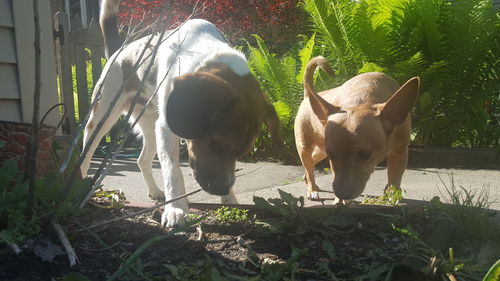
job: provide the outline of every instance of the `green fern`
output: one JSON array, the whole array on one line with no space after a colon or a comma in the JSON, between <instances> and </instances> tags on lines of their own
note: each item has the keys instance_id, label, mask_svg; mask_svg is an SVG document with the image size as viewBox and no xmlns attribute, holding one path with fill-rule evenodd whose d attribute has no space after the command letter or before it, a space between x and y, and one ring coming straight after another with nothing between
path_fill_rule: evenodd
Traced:
<instances>
[{"instance_id":1,"label":"green fern","mask_svg":"<svg viewBox=\"0 0 500 281\"><path fill-rule=\"evenodd\" d=\"M305 72L305 71L307 64L313 56L313 54L315 43L316 34L314 32L313 34L308 41L307 40L304 46L298 53L298 54L300 61L300 66L301 64L300 70L297 76L296 75L296 80L298 83L302 83Z\"/></svg>"},{"instance_id":2,"label":"green fern","mask_svg":"<svg viewBox=\"0 0 500 281\"><path fill-rule=\"evenodd\" d=\"M352 13L357 3L353 1L336 1L314 0L304 0L300 4L310 16L313 31L317 33L317 45L325 46L322 52L324 56L331 58L332 65L339 75L346 77L352 76L356 74L358 68L361 67L361 53L354 43L354 39L352 36L355 21Z\"/></svg>"},{"instance_id":3,"label":"green fern","mask_svg":"<svg viewBox=\"0 0 500 281\"><path fill-rule=\"evenodd\" d=\"M493 10L491 0L365 0L361 1L341 0L302 0L301 5L309 15L312 28L316 33L316 44L315 55L321 54L327 57L337 71L336 84L341 83L359 73L371 71L382 71L402 82L413 76L420 76L422 80L420 100L416 111L417 115L414 122L417 133L416 141L421 144L478 146L499 143L500 133L498 126L500 113L499 68L500 16L498 10Z\"/></svg>"},{"instance_id":4,"label":"green fern","mask_svg":"<svg viewBox=\"0 0 500 281\"><path fill-rule=\"evenodd\" d=\"M303 99L302 77L306 66L313 54L315 43L315 35L313 34L309 39L305 38L304 42L300 42L297 46L292 47L288 52L279 57L269 51L263 39L254 34L256 41L255 47L247 42L249 53L249 65L253 74L257 77L262 87L266 92L270 98L276 111L282 127L282 133L285 144L288 148L293 149L294 145L293 128L294 119L299 106ZM265 133L256 142L257 147L267 146L269 142Z\"/></svg>"},{"instance_id":5,"label":"green fern","mask_svg":"<svg viewBox=\"0 0 500 281\"><path fill-rule=\"evenodd\" d=\"M249 64L253 73L258 77L259 81L270 97L272 102L275 103L279 101L287 105L291 113L294 114L302 99L302 87L301 82L298 78L302 69L308 61L311 56L314 45L314 38L307 41L302 49L298 50L292 49L291 51L280 58L270 52L265 43L258 35L254 35L257 43L257 47L248 44L249 52ZM292 116L288 116L284 119L290 120ZM298 63L296 57L300 57L300 63Z\"/></svg>"}]
</instances>

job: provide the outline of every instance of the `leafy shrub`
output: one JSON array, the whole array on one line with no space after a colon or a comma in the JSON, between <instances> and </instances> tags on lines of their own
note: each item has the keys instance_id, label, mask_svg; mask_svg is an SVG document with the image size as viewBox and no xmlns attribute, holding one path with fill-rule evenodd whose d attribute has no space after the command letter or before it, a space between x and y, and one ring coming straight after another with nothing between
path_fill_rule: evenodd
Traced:
<instances>
[{"instance_id":1,"label":"leafy shrub","mask_svg":"<svg viewBox=\"0 0 500 281\"><path fill-rule=\"evenodd\" d=\"M293 148L292 121L302 98L302 71L305 59L315 55L322 55L328 57L338 76L333 80L318 79L317 88L333 87L360 73L372 71L380 71L392 76L401 83L413 76L421 76L421 92L415 111L413 145L467 146L471 147L500 145L500 94L498 65L500 54L500 12L492 8L492 0L389 0L385 1L375 0L354 1L348 0L307 0L269 1L259 0L245 1L217 0L199 2L205 7L197 16L212 21L224 32L232 43L237 43L239 38L245 38L247 42L251 67L265 91L269 94L282 122L286 148ZM145 15L144 24L152 22L165 5L171 13L165 12L166 27L181 22L190 14L195 1L146 0L134 1L123 1L120 16L123 23L136 22ZM311 34L305 28L303 13L296 6L297 2L309 17L310 31L316 33L312 42L297 39L299 33ZM265 135L257 140L257 147L266 147L271 143ZM304 47L308 56L301 56ZM253 37L249 34L260 34Z\"/></svg>"},{"instance_id":2,"label":"leafy shrub","mask_svg":"<svg viewBox=\"0 0 500 281\"><path fill-rule=\"evenodd\" d=\"M4 162L0 169L0 238L11 243L17 243L22 241L39 233L48 218L58 218L63 219L83 210L75 207L90 190L90 179L75 181L74 185L67 192L64 181L63 175L53 172L42 178L36 180L34 193L35 197L35 204L31 206L33 215L29 218L26 214L29 207L27 203L29 191L28 186L28 182L23 179L14 160L9 160Z\"/></svg>"},{"instance_id":3,"label":"leafy shrub","mask_svg":"<svg viewBox=\"0 0 500 281\"><path fill-rule=\"evenodd\" d=\"M406 193L402 190L397 188L397 186L393 185L389 185L384 192L384 194L380 196L376 197L369 197L365 195L365 196L362 201L363 204L381 204L394 205L398 205L400 201L404 198L404 193Z\"/></svg>"},{"instance_id":4,"label":"leafy shrub","mask_svg":"<svg viewBox=\"0 0 500 281\"><path fill-rule=\"evenodd\" d=\"M240 222L246 222L249 220L248 215L248 210L246 209L232 208L227 207L226 205L215 210L215 215L218 221L225 224L229 223Z\"/></svg>"},{"instance_id":5,"label":"leafy shrub","mask_svg":"<svg viewBox=\"0 0 500 281\"><path fill-rule=\"evenodd\" d=\"M164 0L126 0L121 2L121 9L119 15L122 24L128 25L129 23L147 25L155 21L159 15L164 16L163 25L168 28L177 25L182 22L191 14L196 3L203 8L198 10L193 18L203 18L213 23L224 32L230 42L238 43L241 38L251 39L251 34L257 33L272 42L273 48L285 49L296 40L296 35L304 29L303 22L306 16L297 6L298 0L253 0L247 1L225 0L186 0L182 1Z\"/></svg>"},{"instance_id":6,"label":"leafy shrub","mask_svg":"<svg viewBox=\"0 0 500 281\"><path fill-rule=\"evenodd\" d=\"M261 37L254 35L256 42L256 48L247 42L249 57L249 65L253 74L257 77L262 87L271 100L279 117L282 128L282 133L286 148L295 150L293 129L294 119L300 104L303 99L303 92L302 81L306 65L312 56L314 45L314 35L310 38L305 40L280 57L270 51ZM256 149L259 149L270 144L270 139L265 133L257 141Z\"/></svg>"}]
</instances>

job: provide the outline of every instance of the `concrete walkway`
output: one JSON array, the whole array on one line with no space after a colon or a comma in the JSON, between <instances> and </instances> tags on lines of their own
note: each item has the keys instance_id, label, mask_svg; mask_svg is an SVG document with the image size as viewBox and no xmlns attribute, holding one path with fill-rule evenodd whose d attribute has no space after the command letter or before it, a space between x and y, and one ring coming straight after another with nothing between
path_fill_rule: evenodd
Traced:
<instances>
[{"instance_id":1,"label":"concrete walkway","mask_svg":"<svg viewBox=\"0 0 500 281\"><path fill-rule=\"evenodd\" d=\"M402 188L406 191L405 199L429 200L436 196L447 198L444 184L451 188L452 181L457 188L461 186L468 189L472 189L479 192L483 187L489 191L489 199L492 203L490 208L500 210L500 170L475 169L452 169L410 168L405 171ZM237 177L234 189L240 204L253 204L253 196L258 196L266 198L279 198L278 188L297 196L305 196L305 185L302 180L303 170L302 166L291 166L267 162L249 163L237 162ZM143 179L134 159L120 159L115 161L111 171L103 181L104 189L122 189L128 201L134 205L147 206L155 204L146 194L147 190ZM363 194L371 195L381 195L386 182L386 168L378 168L371 177ZM334 199L331 186L332 180L331 171L318 171L316 177L318 186L325 191L320 194L322 199ZM192 171L186 162L181 164L187 191L195 190L199 187L192 175ZM189 197L190 202L219 203L219 197L210 195L203 191ZM159 162L155 161L153 169L155 178L161 187L162 181ZM313 202L306 199L306 206L321 204L321 202ZM95 169L100 159L95 159L91 168ZM324 204L332 204L331 200L326 200ZM91 169L90 174L94 173Z\"/></svg>"}]
</instances>

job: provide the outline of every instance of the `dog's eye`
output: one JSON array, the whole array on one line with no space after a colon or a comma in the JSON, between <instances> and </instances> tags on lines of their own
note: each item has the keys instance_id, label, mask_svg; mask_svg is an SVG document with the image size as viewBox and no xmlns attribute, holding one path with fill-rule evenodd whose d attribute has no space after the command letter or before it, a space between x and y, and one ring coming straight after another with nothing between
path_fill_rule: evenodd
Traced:
<instances>
[{"instance_id":1,"label":"dog's eye","mask_svg":"<svg viewBox=\"0 0 500 281\"><path fill-rule=\"evenodd\" d=\"M228 145L220 142L219 141L211 140L210 143L210 148L212 152L217 153L223 153L228 151L229 149L230 151L231 146Z\"/></svg>"},{"instance_id":2,"label":"dog's eye","mask_svg":"<svg viewBox=\"0 0 500 281\"><path fill-rule=\"evenodd\" d=\"M371 151L363 150L361 150L358 152L358 156L359 160L364 161L368 160L369 159L371 155Z\"/></svg>"}]
</instances>

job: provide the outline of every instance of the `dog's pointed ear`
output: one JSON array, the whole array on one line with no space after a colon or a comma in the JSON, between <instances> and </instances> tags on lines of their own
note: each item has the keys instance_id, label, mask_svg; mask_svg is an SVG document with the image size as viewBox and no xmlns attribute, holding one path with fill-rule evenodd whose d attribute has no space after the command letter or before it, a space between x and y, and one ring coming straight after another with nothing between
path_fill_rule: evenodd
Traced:
<instances>
[{"instance_id":1,"label":"dog's pointed ear","mask_svg":"<svg viewBox=\"0 0 500 281\"><path fill-rule=\"evenodd\" d=\"M170 129L177 135L183 138L190 139L199 138L208 135L212 127L213 122L219 112L234 103L235 98L229 85L222 79L212 74L204 72L196 72L177 77L174 82L173 88L168 98L166 109L166 113L167 123Z\"/></svg>"},{"instance_id":2,"label":"dog's pointed ear","mask_svg":"<svg viewBox=\"0 0 500 281\"><path fill-rule=\"evenodd\" d=\"M407 81L404 85L399 88L396 92L383 106L380 113L381 118L385 119L395 125L403 122L411 111L415 104L418 96L420 81L419 77L413 77Z\"/></svg>"},{"instance_id":3,"label":"dog's pointed ear","mask_svg":"<svg viewBox=\"0 0 500 281\"><path fill-rule=\"evenodd\" d=\"M306 85L305 86L305 97L309 97L309 101L313 111L322 123L326 123L328 116L337 113L340 109L340 107L338 107L329 103L321 97Z\"/></svg>"}]
</instances>

